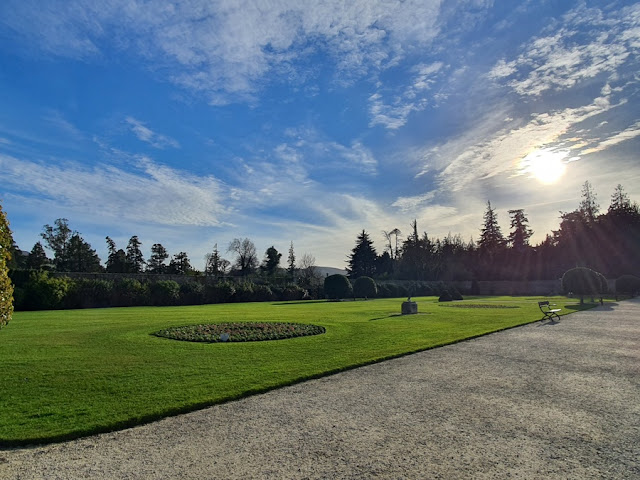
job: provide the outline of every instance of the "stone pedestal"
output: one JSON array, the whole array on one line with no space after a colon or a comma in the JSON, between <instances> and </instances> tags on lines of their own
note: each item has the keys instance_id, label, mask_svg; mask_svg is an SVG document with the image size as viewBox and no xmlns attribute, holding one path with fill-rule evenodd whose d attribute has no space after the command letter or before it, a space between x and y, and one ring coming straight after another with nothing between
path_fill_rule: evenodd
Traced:
<instances>
[{"instance_id":1,"label":"stone pedestal","mask_svg":"<svg viewBox=\"0 0 640 480\"><path fill-rule=\"evenodd\" d=\"M413 301L405 301L404 303L403 301L401 308L401 312L403 315L412 314L417 314L418 310L417 303Z\"/></svg>"}]
</instances>

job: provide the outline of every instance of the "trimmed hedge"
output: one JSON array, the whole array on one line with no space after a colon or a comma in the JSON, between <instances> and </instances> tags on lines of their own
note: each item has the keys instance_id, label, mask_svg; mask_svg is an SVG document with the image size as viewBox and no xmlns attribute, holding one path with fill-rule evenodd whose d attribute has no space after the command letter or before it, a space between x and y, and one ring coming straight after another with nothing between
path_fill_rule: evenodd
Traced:
<instances>
[{"instance_id":1,"label":"trimmed hedge","mask_svg":"<svg viewBox=\"0 0 640 480\"><path fill-rule=\"evenodd\" d=\"M353 289L349 280L345 275L335 274L326 277L324 281L324 290L325 294L329 299L338 300L338 299L352 297L353 293Z\"/></svg>"},{"instance_id":2,"label":"trimmed hedge","mask_svg":"<svg viewBox=\"0 0 640 480\"><path fill-rule=\"evenodd\" d=\"M378 290L375 282L372 278L365 276L361 276L356 279L353 286L354 296L361 298L373 298L377 296Z\"/></svg>"}]
</instances>

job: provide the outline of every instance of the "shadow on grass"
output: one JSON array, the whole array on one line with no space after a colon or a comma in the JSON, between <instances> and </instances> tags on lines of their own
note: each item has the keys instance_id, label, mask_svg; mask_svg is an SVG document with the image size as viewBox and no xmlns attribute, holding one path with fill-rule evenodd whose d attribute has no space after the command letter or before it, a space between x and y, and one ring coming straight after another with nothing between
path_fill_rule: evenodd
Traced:
<instances>
[{"instance_id":1,"label":"shadow on grass","mask_svg":"<svg viewBox=\"0 0 640 480\"><path fill-rule=\"evenodd\" d=\"M388 319L390 318L403 317L410 319L411 317L428 315L432 315L432 313L430 312L421 312L414 314L410 314L394 313L386 316L374 318L373 318L368 321L374 321Z\"/></svg>"},{"instance_id":2,"label":"shadow on grass","mask_svg":"<svg viewBox=\"0 0 640 480\"><path fill-rule=\"evenodd\" d=\"M283 302L273 303L272 305L280 306L293 305L309 304L320 303L328 303L328 300L324 299L320 299L322 300L311 300L293 301Z\"/></svg>"}]
</instances>

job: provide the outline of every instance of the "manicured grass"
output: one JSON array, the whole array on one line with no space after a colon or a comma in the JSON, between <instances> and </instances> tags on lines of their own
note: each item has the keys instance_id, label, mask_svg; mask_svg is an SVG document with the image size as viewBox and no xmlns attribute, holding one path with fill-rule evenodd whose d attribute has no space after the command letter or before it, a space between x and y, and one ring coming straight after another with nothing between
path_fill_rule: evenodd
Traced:
<instances>
[{"instance_id":1,"label":"manicured grass","mask_svg":"<svg viewBox=\"0 0 640 480\"><path fill-rule=\"evenodd\" d=\"M419 304L419 315L399 316L401 299L341 302L228 304L182 307L149 307L33 312L17 312L9 325L0 331L0 445L5 446L55 441L123 428L353 367L462 340L537 320L541 317L535 298L497 297L474 297L464 301L474 305L485 304L513 305L520 308L442 308L435 297L413 299ZM202 323L241 322L294 322L318 325L326 328L325 334L276 341L208 344L169 340L151 334L167 327ZM566 314L577 309L576 300L557 297L552 299Z\"/></svg>"}]
</instances>

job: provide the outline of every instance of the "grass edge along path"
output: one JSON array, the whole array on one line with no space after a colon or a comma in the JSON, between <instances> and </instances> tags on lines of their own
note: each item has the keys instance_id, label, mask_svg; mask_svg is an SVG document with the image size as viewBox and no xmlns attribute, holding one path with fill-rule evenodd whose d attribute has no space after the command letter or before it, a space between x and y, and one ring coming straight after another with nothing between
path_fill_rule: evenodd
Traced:
<instances>
[{"instance_id":1,"label":"grass edge along path","mask_svg":"<svg viewBox=\"0 0 640 480\"><path fill-rule=\"evenodd\" d=\"M224 304L183 307L146 307L17 313L9 326L0 332L0 357L4 366L0 371L0 444L2 448L60 441L126 428L370 364L474 338L540 320L537 297L474 297L464 301L473 304L508 304L518 308L442 308L434 297L418 298L419 315L399 316L400 299L383 299L353 302ZM275 341L228 344L197 344L154 337L152 333L165 327L198 323L203 321L298 322L324 326L328 332L322 335ZM563 297L553 297L564 314L591 307Z\"/></svg>"}]
</instances>

